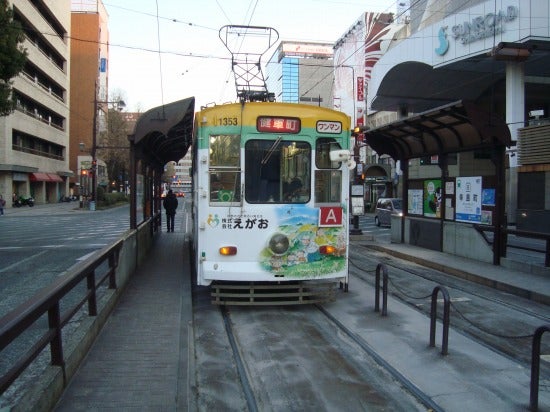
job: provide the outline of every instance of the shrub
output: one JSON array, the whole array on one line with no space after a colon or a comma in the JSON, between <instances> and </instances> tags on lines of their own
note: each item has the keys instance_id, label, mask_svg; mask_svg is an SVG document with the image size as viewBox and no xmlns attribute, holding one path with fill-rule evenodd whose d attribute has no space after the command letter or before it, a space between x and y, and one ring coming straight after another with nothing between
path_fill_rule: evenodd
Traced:
<instances>
[{"instance_id":1,"label":"shrub","mask_svg":"<svg viewBox=\"0 0 550 412\"><path fill-rule=\"evenodd\" d=\"M121 203L128 202L128 197L123 193L116 192L106 193L104 191L103 195L103 199L101 199L98 194L98 200L100 200L102 208L103 207L108 207L116 205L117 203Z\"/></svg>"}]
</instances>

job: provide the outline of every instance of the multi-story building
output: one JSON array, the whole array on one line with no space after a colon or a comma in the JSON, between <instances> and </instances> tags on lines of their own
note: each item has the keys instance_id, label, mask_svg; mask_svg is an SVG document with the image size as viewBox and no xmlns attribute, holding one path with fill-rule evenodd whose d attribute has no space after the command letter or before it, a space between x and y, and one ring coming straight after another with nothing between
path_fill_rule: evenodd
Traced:
<instances>
[{"instance_id":1,"label":"multi-story building","mask_svg":"<svg viewBox=\"0 0 550 412\"><path fill-rule=\"evenodd\" d=\"M549 117L550 101L550 27L549 2L538 0L444 0L438 1L422 0L411 3L410 18L400 32L380 40L386 50L371 71L372 78L366 99L368 114L373 126L378 128L386 113L392 112L403 118L430 111L460 101L473 102L479 109L505 121L513 144L506 152L506 211L508 222L548 231L550 219L548 143L548 127L539 124L529 126L530 114L542 118ZM484 177L492 153L472 150L455 155L449 177L475 173ZM440 173L438 155L429 159L418 159L409 165L409 178L414 179L425 179ZM449 193L445 218L451 220L466 206ZM491 221L492 206L479 203L476 207L478 220L486 213L486 221ZM487 186L482 189L491 194L491 176L486 176ZM529 225L525 221L528 214L533 217ZM454 190L451 181L448 189Z\"/></svg>"},{"instance_id":2,"label":"multi-story building","mask_svg":"<svg viewBox=\"0 0 550 412\"><path fill-rule=\"evenodd\" d=\"M371 80L371 73L374 66L385 52L385 45L403 25L394 21L394 14L384 13L364 12L337 41L334 47L334 108L349 114L354 127L363 127L367 125L366 112L367 114L366 98ZM395 163L389 156L378 156L368 145L364 144L364 133L358 133L355 138L355 152L357 163L354 180L364 182L365 196L365 204L368 209L374 206L378 197L390 197L398 195L393 186L393 177L395 173ZM397 4L402 8L400 21L405 21L406 5L401 1ZM399 114L388 112L385 119L389 121L397 119Z\"/></svg>"},{"instance_id":3,"label":"multi-story building","mask_svg":"<svg viewBox=\"0 0 550 412\"><path fill-rule=\"evenodd\" d=\"M90 194L92 180L89 174L92 168L93 153L98 144L98 136L106 127L106 118L108 111L108 69L109 47L108 14L101 0L71 0L72 39L71 44L71 94L70 161L71 170L75 170L75 175L71 180L70 185L72 192L80 194ZM105 162L99 158L95 169L97 184L107 186L107 174Z\"/></svg>"},{"instance_id":4,"label":"multi-story building","mask_svg":"<svg viewBox=\"0 0 550 412\"><path fill-rule=\"evenodd\" d=\"M290 103L302 103L329 108L333 107L332 89L333 75L333 45L325 43L282 41L266 65L266 83L269 92L274 93L276 101Z\"/></svg>"},{"instance_id":5,"label":"multi-story building","mask_svg":"<svg viewBox=\"0 0 550 412\"><path fill-rule=\"evenodd\" d=\"M176 186L185 189L189 189L191 186L191 178L190 171L192 164L192 150L190 149L187 153L185 157L179 160L175 167L175 182Z\"/></svg>"},{"instance_id":6,"label":"multi-story building","mask_svg":"<svg viewBox=\"0 0 550 412\"><path fill-rule=\"evenodd\" d=\"M69 131L70 47L69 34L71 29L70 0L48 0L42 1L20 0L8 0L8 4L14 9L14 19L20 22L26 35L22 46L27 50L28 58L23 70L13 81L13 96L16 102L16 109L10 116L0 117L0 192L5 198L12 194L20 196L33 196L37 203L57 202L61 196L67 194L68 184L67 180L72 174L69 164Z\"/></svg>"}]
</instances>

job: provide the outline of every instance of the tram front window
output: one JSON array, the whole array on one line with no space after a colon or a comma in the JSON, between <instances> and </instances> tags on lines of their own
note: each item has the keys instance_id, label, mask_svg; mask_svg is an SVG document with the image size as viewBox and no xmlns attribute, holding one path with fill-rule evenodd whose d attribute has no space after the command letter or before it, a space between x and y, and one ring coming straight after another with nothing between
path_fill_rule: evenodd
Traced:
<instances>
[{"instance_id":1,"label":"tram front window","mask_svg":"<svg viewBox=\"0 0 550 412\"><path fill-rule=\"evenodd\" d=\"M279 138L272 140L249 140L245 146L245 198L248 203L306 203L310 200L311 162L311 147L307 142L285 141Z\"/></svg>"}]
</instances>

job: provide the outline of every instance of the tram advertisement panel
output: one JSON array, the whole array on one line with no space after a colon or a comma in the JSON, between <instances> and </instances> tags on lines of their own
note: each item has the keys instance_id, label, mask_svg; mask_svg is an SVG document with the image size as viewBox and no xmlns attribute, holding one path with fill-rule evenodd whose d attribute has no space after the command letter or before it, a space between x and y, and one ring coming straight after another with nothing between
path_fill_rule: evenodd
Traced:
<instances>
[{"instance_id":1,"label":"tram advertisement panel","mask_svg":"<svg viewBox=\"0 0 550 412\"><path fill-rule=\"evenodd\" d=\"M207 220L207 235L209 239L215 239L210 248L205 245L208 252L204 263L208 266L217 267L219 271L226 272L231 271L232 262L223 263L227 267L222 267L221 261L213 262L208 257L215 258L219 246L224 243L224 238L231 238L239 250L239 263L249 262L253 265L249 269L257 274L259 269L271 279L275 276L296 279L305 278L321 278L345 270L345 262L347 243L347 228L342 219L342 208L338 207L327 208L322 213L321 208L316 208L305 205L281 205L274 208L233 214L229 211L210 215ZM326 226L320 226L321 221L332 223ZM246 272L246 264L241 269L241 276ZM329 247L331 254L325 253Z\"/></svg>"}]
</instances>

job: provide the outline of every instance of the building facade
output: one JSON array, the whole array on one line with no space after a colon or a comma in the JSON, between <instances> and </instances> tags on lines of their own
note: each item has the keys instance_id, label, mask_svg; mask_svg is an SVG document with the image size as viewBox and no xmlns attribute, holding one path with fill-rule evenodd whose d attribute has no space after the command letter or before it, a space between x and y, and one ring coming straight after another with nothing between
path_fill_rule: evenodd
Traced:
<instances>
[{"instance_id":1,"label":"building facade","mask_svg":"<svg viewBox=\"0 0 550 412\"><path fill-rule=\"evenodd\" d=\"M519 131L529 126L530 114L536 113L542 118L548 117L550 89L550 0L508 0L442 1L422 0L412 4L410 21L390 39L387 49L373 68L367 95L367 112L373 127L377 127L385 113L392 112L401 117L424 112L461 100L473 102L484 110L504 119L510 130L514 145L507 149L506 210L508 221L520 225L525 211L518 193L525 193L518 185L528 180L537 185L528 189L539 192L536 209L549 220L550 202L548 192L548 161L540 157L535 167L532 156L528 156L529 166L524 168L518 161L516 144L521 142L522 136ZM455 169L459 176L466 168L469 173L490 174L486 166L491 153L457 153ZM438 156L423 162L421 158L411 165L410 175L422 180L438 173ZM460 205L450 201L446 219L453 219ZM518 173L541 173L531 179L518 179ZM538 148L539 152L547 150L548 145ZM525 137L532 134L524 132Z\"/></svg>"},{"instance_id":2,"label":"building facade","mask_svg":"<svg viewBox=\"0 0 550 412\"><path fill-rule=\"evenodd\" d=\"M330 108L333 107L332 91L333 71L333 45L324 43L310 43L286 41L281 41L277 49L266 64L266 82L269 92L274 93L276 101L288 103L301 103Z\"/></svg>"},{"instance_id":3,"label":"building facade","mask_svg":"<svg viewBox=\"0 0 550 412\"><path fill-rule=\"evenodd\" d=\"M106 129L106 119L108 111L108 66L109 54L108 43L109 39L108 22L108 14L101 0L72 0L71 5L72 38L71 45L71 110L72 116L70 128L70 168L76 173L70 181L70 189L74 194L83 195L90 195L92 179L89 173L97 173L96 180L98 185L108 186L106 164L101 158L97 158L97 166L92 171L92 163L93 153L98 145L100 133Z\"/></svg>"},{"instance_id":4,"label":"building facade","mask_svg":"<svg viewBox=\"0 0 550 412\"><path fill-rule=\"evenodd\" d=\"M394 14L367 12L363 13L336 42L334 48L334 108L348 114L354 127L364 128L367 124L367 105L366 98L371 81L372 69L384 54L392 38L399 32L406 22L408 8L402 5L402 10L398 12L399 18L394 22ZM377 155L364 141L364 135L361 131L355 135L355 154L357 165L354 179L356 183L364 183L366 210L372 209L376 203L378 197L397 197L397 188L394 188L395 164L390 157ZM389 122L398 118L398 114L393 112L385 112L384 121ZM372 122L369 118L369 127Z\"/></svg>"},{"instance_id":5,"label":"building facade","mask_svg":"<svg viewBox=\"0 0 550 412\"><path fill-rule=\"evenodd\" d=\"M66 195L68 190L68 180L72 174L69 164L70 92L70 45L69 34L71 30L70 7L70 0L47 0L41 1L19 0L8 0L8 4L13 7L15 20L20 22L24 30L25 38L23 45L29 55L23 71L13 81L13 96L16 102L16 109L10 116L0 117L0 194L7 198L13 195L27 197L32 195L37 203L57 202L61 196Z\"/></svg>"}]
</instances>

